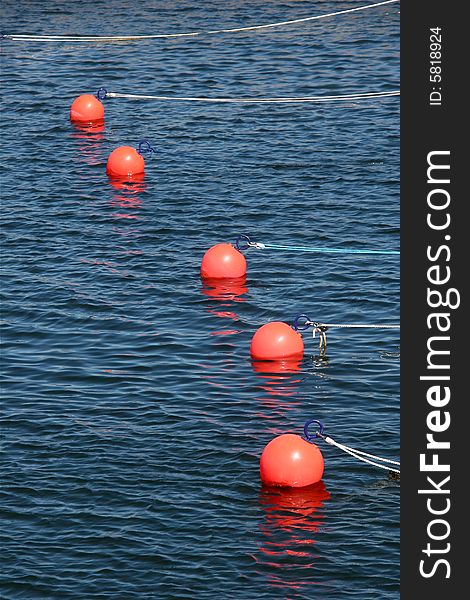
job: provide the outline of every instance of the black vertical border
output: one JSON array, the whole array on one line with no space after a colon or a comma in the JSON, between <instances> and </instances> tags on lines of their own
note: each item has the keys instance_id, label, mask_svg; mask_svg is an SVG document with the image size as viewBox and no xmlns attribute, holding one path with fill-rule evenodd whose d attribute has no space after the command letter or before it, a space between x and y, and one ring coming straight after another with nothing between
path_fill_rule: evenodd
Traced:
<instances>
[{"instance_id":1,"label":"black vertical border","mask_svg":"<svg viewBox=\"0 0 470 600\"><path fill-rule=\"evenodd\" d=\"M467 292L466 282L470 276L470 250L465 238L470 241L470 218L466 223L464 211L470 200L470 194L463 185L464 161L463 140L470 127L470 119L464 89L468 87L470 27L462 12L466 3L430 0L409 0L400 4L401 37L401 349L401 597L405 600L441 600L453 592L456 598L466 596L466 571L470 574L465 546L467 522L463 505L469 503L463 487L468 469L466 465L468 452L463 443L470 435L463 431L465 406L470 401L470 393L465 385L464 368L470 373L470 364L466 365L465 330L470 331L466 318ZM432 264L427 257L428 245L435 249L446 243L452 252L449 261L445 261L446 251L438 262L443 267L450 266L451 280L441 289L452 287L459 290L462 304L456 309L440 308L436 310L450 313L451 327L448 333L450 354L442 360L450 365L450 382L451 398L448 405L440 410L450 412L451 422L449 429L436 438L450 441L450 450L440 451L439 461L450 463L449 496L418 494L418 490L432 487L419 467L419 455L426 451L427 415L433 408L427 403L426 394L430 381L420 381L420 375L427 375L427 340L433 334L428 328L427 317L433 310L427 304L428 269ZM450 212L451 222L447 231L432 231L427 224L427 196L431 188L427 180L427 158L429 151L450 150L450 184L444 186L451 196ZM436 498L434 507L445 506L444 498L448 497L451 503L449 512L442 516L451 526L449 537L441 542L428 539L427 527L434 518L427 509L427 497ZM440 27L442 31L442 81L436 85L430 81L430 27ZM439 557L448 560L450 568L450 578L445 564L438 565L433 576L426 578L420 574L420 561L426 559L425 570L430 573ZM442 106L429 106L429 96L433 86L442 88ZM429 541L432 548L442 550L450 544L449 552L426 555L423 551ZM441 481L447 474L435 473L435 482ZM437 533L445 531L443 527L432 530ZM451 240L444 240L444 235L450 235Z\"/></svg>"}]
</instances>

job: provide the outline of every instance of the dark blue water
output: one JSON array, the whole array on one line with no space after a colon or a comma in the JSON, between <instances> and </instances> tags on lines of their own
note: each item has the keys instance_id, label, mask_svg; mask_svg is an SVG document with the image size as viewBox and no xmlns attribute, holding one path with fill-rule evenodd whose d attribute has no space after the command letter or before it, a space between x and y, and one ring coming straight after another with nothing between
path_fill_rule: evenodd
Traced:
<instances>
[{"instance_id":1,"label":"dark blue water","mask_svg":"<svg viewBox=\"0 0 470 600\"><path fill-rule=\"evenodd\" d=\"M2 373L4 473L0 500L3 525L1 598L250 599L258 598L395 599L399 596L399 482L320 441L326 465L323 481L310 490L262 490L258 468L262 449L277 433L301 433L306 418L320 418L337 441L394 459L399 454L399 334L392 330L330 330L326 360L318 358L318 340L305 333L306 356L297 372L257 370L249 359L249 343L256 328L270 320L289 320L304 310L315 320L340 323L397 323L399 318L399 263L396 257L249 251L247 284L227 289L204 287L199 278L200 261L207 247L245 232L260 242L313 246L397 249L399 242L399 104L397 98L344 104L298 105L216 105L107 99L105 131L92 134L77 130L69 123L68 110L75 96L104 86L113 92L203 96L304 96L398 89L399 4L264 32L187 39L105 44L2 43ZM4 1L1 8L3 33L100 34L165 33L250 25L305 17L364 4L344 1L133 2L127 1ZM107 155L120 144L135 145L148 138L159 152L147 162L144 184L114 187L104 174Z\"/></svg>"}]
</instances>

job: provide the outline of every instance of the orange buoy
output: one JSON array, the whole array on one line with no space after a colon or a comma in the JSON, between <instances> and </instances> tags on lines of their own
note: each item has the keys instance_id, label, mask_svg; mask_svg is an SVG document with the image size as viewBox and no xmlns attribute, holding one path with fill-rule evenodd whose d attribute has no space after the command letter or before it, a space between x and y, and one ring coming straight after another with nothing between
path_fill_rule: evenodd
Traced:
<instances>
[{"instance_id":1,"label":"orange buoy","mask_svg":"<svg viewBox=\"0 0 470 600\"><path fill-rule=\"evenodd\" d=\"M106 168L108 176L121 179L122 178L132 178L133 176L142 175L144 172L145 163L143 157L139 154L135 148L128 146L121 146L116 149L109 155Z\"/></svg>"},{"instance_id":2,"label":"orange buoy","mask_svg":"<svg viewBox=\"0 0 470 600\"><path fill-rule=\"evenodd\" d=\"M283 322L271 322L264 325L256 331L252 339L250 349L251 357L257 360L276 360L297 357L302 357L304 352L304 346L302 338L300 334L287 324Z\"/></svg>"},{"instance_id":3,"label":"orange buoy","mask_svg":"<svg viewBox=\"0 0 470 600\"><path fill-rule=\"evenodd\" d=\"M101 101L91 94L85 94L76 98L72 104L70 110L70 119L72 122L91 123L99 122L104 120L104 106Z\"/></svg>"},{"instance_id":4,"label":"orange buoy","mask_svg":"<svg viewBox=\"0 0 470 600\"><path fill-rule=\"evenodd\" d=\"M296 488L308 486L321 480L324 470L324 462L322 454L317 446L294 434L283 434L271 440L264 449L260 461L260 474L262 482L269 486L296 487Z\"/></svg>"},{"instance_id":5,"label":"orange buoy","mask_svg":"<svg viewBox=\"0 0 470 600\"><path fill-rule=\"evenodd\" d=\"M246 260L243 254L236 249L232 244L226 243L220 243L210 248L205 254L202 260L200 273L202 278L218 279L225 278L233 279L242 277L246 275Z\"/></svg>"}]
</instances>

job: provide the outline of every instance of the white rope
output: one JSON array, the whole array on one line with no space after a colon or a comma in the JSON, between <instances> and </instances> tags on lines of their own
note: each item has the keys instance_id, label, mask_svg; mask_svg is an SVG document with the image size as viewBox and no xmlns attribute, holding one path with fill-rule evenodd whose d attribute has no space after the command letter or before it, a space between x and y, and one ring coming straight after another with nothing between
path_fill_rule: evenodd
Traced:
<instances>
[{"instance_id":1,"label":"white rope","mask_svg":"<svg viewBox=\"0 0 470 600\"><path fill-rule=\"evenodd\" d=\"M366 453L365 452L348 447L337 442L330 437L326 436L327 437L323 437L324 441L331 445L335 446L345 452L356 458L361 461L365 462L373 466L397 473L400 473L400 469L396 469L385 465L379 464L368 459L370 458L386 463L400 466L400 462L388 459L374 455Z\"/></svg>"},{"instance_id":2,"label":"white rope","mask_svg":"<svg viewBox=\"0 0 470 600\"><path fill-rule=\"evenodd\" d=\"M325 437L325 441L334 445L341 449L350 451L356 454L360 455L386 463L397 465L400 466L400 461L395 461L375 455L367 453L363 451L355 449L339 443L329 437Z\"/></svg>"},{"instance_id":3,"label":"white rope","mask_svg":"<svg viewBox=\"0 0 470 600\"><path fill-rule=\"evenodd\" d=\"M180 101L204 102L215 103L242 103L246 104L275 103L318 103L332 101L354 101L388 97L400 95L400 90L396 90L388 92L373 92L331 96L282 97L250 98L231 98L189 97L167 96L142 95L107 92L105 97L116 98L122 98L136 100Z\"/></svg>"},{"instance_id":4,"label":"white rope","mask_svg":"<svg viewBox=\"0 0 470 600\"><path fill-rule=\"evenodd\" d=\"M193 37L217 34L234 33L259 30L301 23L317 20L348 13L364 10L397 2L400 0L385 0L385 1L354 8L337 11L326 14L279 22L262 25L236 28L183 33L123 36L84 36L62 35L40 35L18 34L4 34L3 37L13 41L42 42L100 42L129 41L145 39L168 38Z\"/></svg>"}]
</instances>

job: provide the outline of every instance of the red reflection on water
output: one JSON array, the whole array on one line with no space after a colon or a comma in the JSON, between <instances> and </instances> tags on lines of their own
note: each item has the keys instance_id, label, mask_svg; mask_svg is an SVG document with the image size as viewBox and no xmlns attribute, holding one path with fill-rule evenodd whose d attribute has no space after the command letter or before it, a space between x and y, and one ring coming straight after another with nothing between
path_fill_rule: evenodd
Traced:
<instances>
[{"instance_id":1,"label":"red reflection on water","mask_svg":"<svg viewBox=\"0 0 470 600\"><path fill-rule=\"evenodd\" d=\"M141 173L123 177L108 177L110 183L112 187L118 190L128 190L127 185L138 187L140 183L142 186L141 191L146 188L144 186L145 173Z\"/></svg>"},{"instance_id":2,"label":"red reflection on water","mask_svg":"<svg viewBox=\"0 0 470 600\"><path fill-rule=\"evenodd\" d=\"M201 291L204 295L217 302L216 306L214 304L207 310L211 313L222 319L228 319L236 322L240 320L238 314L232 310L220 310L220 308L232 308L234 302L243 302L246 300L242 296L248 292L248 288L246 282L246 276L230 279L203 279ZM210 335L216 336L223 335L233 335L241 333L241 330L231 329L213 331Z\"/></svg>"},{"instance_id":3,"label":"red reflection on water","mask_svg":"<svg viewBox=\"0 0 470 600\"><path fill-rule=\"evenodd\" d=\"M259 373L293 373L301 371L301 359L283 359L285 360L273 361L258 361L252 360L252 367L254 372Z\"/></svg>"},{"instance_id":4,"label":"red reflection on water","mask_svg":"<svg viewBox=\"0 0 470 600\"><path fill-rule=\"evenodd\" d=\"M227 318L235 321L239 321L239 317L238 316L235 312L227 311L218 311L210 309L209 310L209 311L219 317L223 318Z\"/></svg>"},{"instance_id":5,"label":"red reflection on water","mask_svg":"<svg viewBox=\"0 0 470 600\"><path fill-rule=\"evenodd\" d=\"M210 335L216 336L221 335L231 335L238 334L241 332L238 330L222 330L218 331L215 331L210 333Z\"/></svg>"},{"instance_id":6,"label":"red reflection on water","mask_svg":"<svg viewBox=\"0 0 470 600\"><path fill-rule=\"evenodd\" d=\"M105 129L104 119L93 122L86 122L82 123L78 122L72 122L73 127L79 132L84 133L82 134L87 134L91 133L92 134L103 133Z\"/></svg>"},{"instance_id":7,"label":"red reflection on water","mask_svg":"<svg viewBox=\"0 0 470 600\"><path fill-rule=\"evenodd\" d=\"M266 513L266 523L270 526L274 526L295 535L289 540L297 544L302 543L312 544L316 541L310 534L307 538L301 537L303 532L316 533L323 520L323 514L319 509L323 507L325 501L330 499L330 495L323 480L303 488L270 487L262 486L259 500ZM278 541L273 544L279 546Z\"/></svg>"},{"instance_id":8,"label":"red reflection on water","mask_svg":"<svg viewBox=\"0 0 470 600\"><path fill-rule=\"evenodd\" d=\"M135 219L140 218L138 214L129 211L136 211L142 207L142 200L139 196L146 190L146 185L144 182L144 174L134 176L133 180L129 181L121 179L110 179L109 183L115 192L110 201L110 206L123 209L127 212L123 212L113 213L115 217L123 219Z\"/></svg>"},{"instance_id":9,"label":"red reflection on water","mask_svg":"<svg viewBox=\"0 0 470 600\"><path fill-rule=\"evenodd\" d=\"M246 276L232 279L203 279L202 282L203 286L202 293L211 298L223 301L235 301L240 302L246 300L240 297L248 292L248 288L246 282Z\"/></svg>"},{"instance_id":10,"label":"red reflection on water","mask_svg":"<svg viewBox=\"0 0 470 600\"><path fill-rule=\"evenodd\" d=\"M102 160L102 143L104 136L104 129L105 131L104 121L93 124L87 123L83 124L79 123L72 123L75 130L71 135L72 139L78 140L80 157L86 164L93 165L101 164Z\"/></svg>"},{"instance_id":11,"label":"red reflection on water","mask_svg":"<svg viewBox=\"0 0 470 600\"><path fill-rule=\"evenodd\" d=\"M289 397L295 395L297 387L296 384L301 381L298 379L294 379L289 376L271 376L269 377L265 376L266 381L259 387L271 395L283 397ZM264 401L261 397L260 401Z\"/></svg>"},{"instance_id":12,"label":"red reflection on water","mask_svg":"<svg viewBox=\"0 0 470 600\"><path fill-rule=\"evenodd\" d=\"M297 590L307 585L314 585L319 583L310 578L311 570L314 566L318 555L314 548L316 541L321 534L324 518L322 507L330 497L323 480L313 485L303 488L271 488L263 487L260 492L259 501L264 513L264 521L260 528L263 538L259 548L259 554L253 557L267 576L270 586L293 590Z\"/></svg>"},{"instance_id":13,"label":"red reflection on water","mask_svg":"<svg viewBox=\"0 0 470 600\"><path fill-rule=\"evenodd\" d=\"M262 391L263 395L256 397L264 411L258 413L259 418L270 419L283 415L298 406L300 403L296 396L298 391L298 383L302 380L295 374L299 374L301 370L301 360L296 359L294 360L272 361L252 361L253 372L257 373L260 381L259 388ZM268 393L267 397L264 393Z\"/></svg>"}]
</instances>

